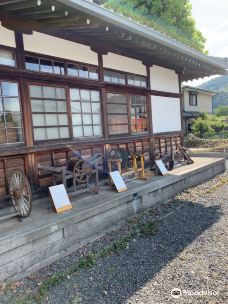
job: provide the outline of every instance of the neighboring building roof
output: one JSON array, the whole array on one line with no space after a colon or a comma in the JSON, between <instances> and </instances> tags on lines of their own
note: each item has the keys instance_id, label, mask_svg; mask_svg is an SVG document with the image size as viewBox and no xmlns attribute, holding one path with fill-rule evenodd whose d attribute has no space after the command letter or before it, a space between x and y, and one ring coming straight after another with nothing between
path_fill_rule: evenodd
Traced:
<instances>
[{"instance_id":1,"label":"neighboring building roof","mask_svg":"<svg viewBox=\"0 0 228 304\"><path fill-rule=\"evenodd\" d=\"M8 0L0 3L0 19L5 27L12 29L17 29L25 33L29 33L34 30L39 32L82 43L92 46L93 49L104 52L112 52L131 57L142 61L148 65L157 65L177 71L182 76L183 80L188 80L218 74L225 74L227 66L223 63L213 59L195 50L150 28L146 27L91 2L84 0L57 0L53 2L55 6L54 12L51 9L52 1L43 1L39 7L37 1L21 0L17 1L13 0Z\"/></svg>"},{"instance_id":2,"label":"neighboring building roof","mask_svg":"<svg viewBox=\"0 0 228 304\"><path fill-rule=\"evenodd\" d=\"M195 87L189 86L184 86L183 85L182 90L193 91L201 93L199 92L201 92L205 94L207 94L213 96L217 95L217 92L203 89Z\"/></svg>"},{"instance_id":3,"label":"neighboring building roof","mask_svg":"<svg viewBox=\"0 0 228 304\"><path fill-rule=\"evenodd\" d=\"M198 117L202 115L202 113L194 111L183 111L183 117L186 118L194 118Z\"/></svg>"}]
</instances>

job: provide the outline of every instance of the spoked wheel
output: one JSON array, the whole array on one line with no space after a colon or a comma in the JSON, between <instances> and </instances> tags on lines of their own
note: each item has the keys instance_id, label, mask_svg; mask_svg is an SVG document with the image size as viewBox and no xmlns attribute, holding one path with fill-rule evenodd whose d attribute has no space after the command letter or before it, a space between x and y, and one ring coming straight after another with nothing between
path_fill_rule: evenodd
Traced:
<instances>
[{"instance_id":1,"label":"spoked wheel","mask_svg":"<svg viewBox=\"0 0 228 304\"><path fill-rule=\"evenodd\" d=\"M15 208L16 212L18 212L20 217L24 218L28 217L31 212L32 208L32 197L30 185L28 179L25 174L24 174L19 170L13 170L10 174L8 180L9 193L11 196L13 204Z\"/></svg>"},{"instance_id":2,"label":"spoked wheel","mask_svg":"<svg viewBox=\"0 0 228 304\"><path fill-rule=\"evenodd\" d=\"M89 163L82 159L80 159L75 162L75 165L73 169L74 178L76 182L80 184L85 183L87 182L93 173L93 169Z\"/></svg>"}]
</instances>

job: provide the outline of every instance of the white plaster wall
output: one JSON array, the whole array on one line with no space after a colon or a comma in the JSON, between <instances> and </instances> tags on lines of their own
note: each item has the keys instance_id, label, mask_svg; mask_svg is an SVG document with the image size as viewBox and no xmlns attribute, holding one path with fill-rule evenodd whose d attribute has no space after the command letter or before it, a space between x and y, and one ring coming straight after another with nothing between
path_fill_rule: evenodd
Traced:
<instances>
[{"instance_id":1,"label":"white plaster wall","mask_svg":"<svg viewBox=\"0 0 228 304\"><path fill-rule=\"evenodd\" d=\"M150 68L151 80L151 89L154 90L166 92L177 93L179 93L179 83L178 76L175 72L175 71L164 68L158 66L154 66Z\"/></svg>"},{"instance_id":2,"label":"white plaster wall","mask_svg":"<svg viewBox=\"0 0 228 304\"><path fill-rule=\"evenodd\" d=\"M206 93L200 92L198 92L197 99L197 106L193 106L189 105L189 92L188 90L184 90L184 110L187 111L208 112L206 113L212 114L212 96Z\"/></svg>"},{"instance_id":3,"label":"white plaster wall","mask_svg":"<svg viewBox=\"0 0 228 304\"><path fill-rule=\"evenodd\" d=\"M147 75L146 66L142 64L142 62L131 58L112 53L108 53L108 55L104 55L103 58L103 65L104 67L118 70L126 72L138 74L146 76Z\"/></svg>"},{"instance_id":4,"label":"white plaster wall","mask_svg":"<svg viewBox=\"0 0 228 304\"><path fill-rule=\"evenodd\" d=\"M0 44L12 47L15 47L15 41L14 32L5 28L4 27L0 25Z\"/></svg>"},{"instance_id":5,"label":"white plaster wall","mask_svg":"<svg viewBox=\"0 0 228 304\"><path fill-rule=\"evenodd\" d=\"M180 104L180 100L179 98L175 98L156 96L151 96L152 112L153 132L155 133L170 132L181 131L181 121Z\"/></svg>"},{"instance_id":6,"label":"white plaster wall","mask_svg":"<svg viewBox=\"0 0 228 304\"><path fill-rule=\"evenodd\" d=\"M54 56L62 58L76 61L80 61L86 63L98 65L98 58L97 53L91 51L90 47L85 45L80 44L66 40L54 37L36 32L34 32L33 35L23 35L24 39L24 47L26 51L30 51L47 55Z\"/></svg>"}]
</instances>

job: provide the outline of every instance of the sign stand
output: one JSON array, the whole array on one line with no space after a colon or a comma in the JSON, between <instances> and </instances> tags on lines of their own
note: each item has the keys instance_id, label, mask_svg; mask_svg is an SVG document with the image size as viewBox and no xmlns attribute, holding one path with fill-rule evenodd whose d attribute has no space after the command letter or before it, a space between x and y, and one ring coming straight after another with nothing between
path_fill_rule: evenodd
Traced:
<instances>
[{"instance_id":1,"label":"sign stand","mask_svg":"<svg viewBox=\"0 0 228 304\"><path fill-rule=\"evenodd\" d=\"M122 192L127 191L127 187L119 171L113 171L109 173L114 184L118 192Z\"/></svg>"},{"instance_id":2,"label":"sign stand","mask_svg":"<svg viewBox=\"0 0 228 304\"><path fill-rule=\"evenodd\" d=\"M163 162L161 161L163 160L156 160L156 162L155 160L156 164L158 167L160 171L163 176L166 175L168 175L168 171L165 166Z\"/></svg>"},{"instance_id":3,"label":"sign stand","mask_svg":"<svg viewBox=\"0 0 228 304\"><path fill-rule=\"evenodd\" d=\"M54 186L50 187L49 186L49 190L54 208L57 213L60 213L72 209L72 205L71 204L67 193L65 188L63 184L62 184Z\"/></svg>"}]
</instances>

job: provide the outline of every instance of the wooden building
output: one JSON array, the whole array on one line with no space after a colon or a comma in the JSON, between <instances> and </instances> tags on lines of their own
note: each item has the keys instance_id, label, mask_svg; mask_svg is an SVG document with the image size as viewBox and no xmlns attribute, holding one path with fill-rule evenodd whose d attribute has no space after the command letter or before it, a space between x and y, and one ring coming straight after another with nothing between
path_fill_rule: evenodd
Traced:
<instances>
[{"instance_id":1,"label":"wooden building","mask_svg":"<svg viewBox=\"0 0 228 304\"><path fill-rule=\"evenodd\" d=\"M27 174L35 191L50 184L50 177L37 170L38 164L57 166L64 166L73 153L66 147L69 145L84 157L89 157L96 153L103 153L104 160L111 148L126 148L132 151L143 151L147 159L152 161L171 149L172 138L176 138L180 143L183 134L182 117L181 81L217 74L223 74L225 68L223 64L153 30L133 22L86 0L17 0L0 1L0 180L0 198L7 196L7 177L13 168L18 168Z\"/></svg>"}]
</instances>

